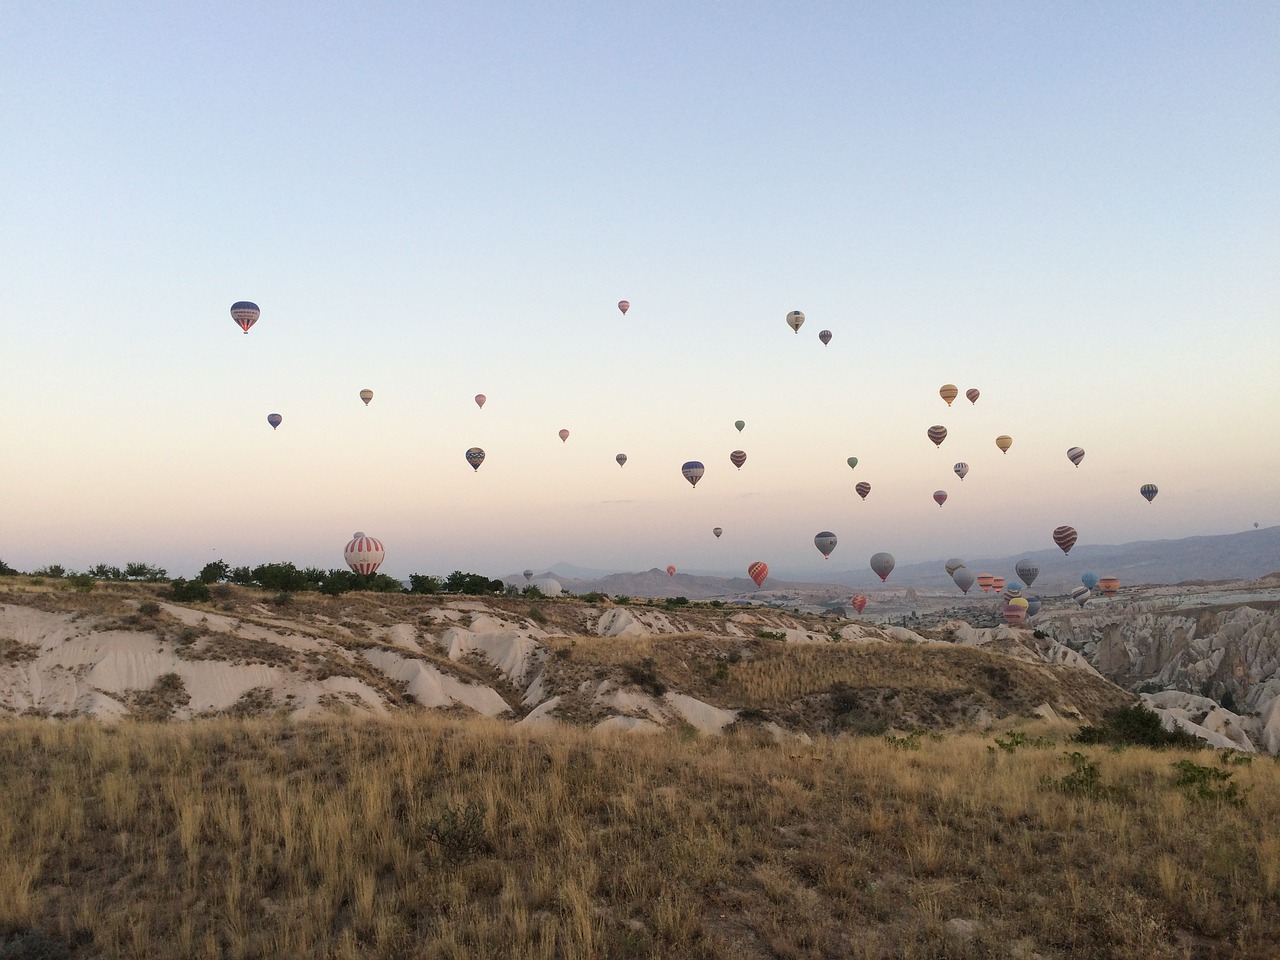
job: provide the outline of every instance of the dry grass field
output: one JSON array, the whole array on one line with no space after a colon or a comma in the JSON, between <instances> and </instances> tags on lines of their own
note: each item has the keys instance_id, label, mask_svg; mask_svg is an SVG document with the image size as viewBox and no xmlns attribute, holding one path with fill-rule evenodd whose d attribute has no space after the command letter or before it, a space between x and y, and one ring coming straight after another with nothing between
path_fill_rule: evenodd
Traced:
<instances>
[{"instance_id":1,"label":"dry grass field","mask_svg":"<svg viewBox=\"0 0 1280 960\"><path fill-rule=\"evenodd\" d=\"M1273 957L1280 942L1280 768L1271 758L1073 746L1066 727L1027 727L1003 734L846 736L776 741L752 725L718 738L681 733L613 738L570 728L532 732L503 723L419 711L384 720L342 718L306 723L264 719L120 725L13 718L0 725L0 956L11 958L585 958L1124 958Z\"/></svg>"}]
</instances>

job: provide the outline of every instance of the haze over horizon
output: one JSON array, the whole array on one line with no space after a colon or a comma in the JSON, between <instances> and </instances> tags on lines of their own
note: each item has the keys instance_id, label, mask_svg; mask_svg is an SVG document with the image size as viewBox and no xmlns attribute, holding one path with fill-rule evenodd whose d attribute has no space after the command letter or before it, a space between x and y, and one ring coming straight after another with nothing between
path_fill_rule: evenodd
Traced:
<instances>
[{"instance_id":1,"label":"haze over horizon","mask_svg":"<svg viewBox=\"0 0 1280 960\"><path fill-rule=\"evenodd\" d=\"M354 530L382 539L390 576L469 570L495 577L560 561L599 570L740 570L760 559L782 580L822 567L812 537L828 529L840 538L828 565L854 570L883 549L905 564L951 556L1001 556L1050 548L1055 526L1074 525L1081 546L1228 533L1280 523L1280 448L1267 428L1280 402L1280 73L1280 7L935 5L927 8L715 4L546 8L497 3L418 8L404 5L59 6L19 0L0 10L0 78L7 93L0 301L0 558L20 569L145 561L189 577L211 560L337 567ZM238 299L258 302L262 318L245 336L227 312ZM707 464L696 490L679 473L693 458ZM472 445L487 451L477 472L463 458ZM797 334L783 320L794 308L807 314ZM925 437L935 423L949 430L940 448ZM950 407L937 394L944 382L961 391Z\"/></svg>"}]
</instances>

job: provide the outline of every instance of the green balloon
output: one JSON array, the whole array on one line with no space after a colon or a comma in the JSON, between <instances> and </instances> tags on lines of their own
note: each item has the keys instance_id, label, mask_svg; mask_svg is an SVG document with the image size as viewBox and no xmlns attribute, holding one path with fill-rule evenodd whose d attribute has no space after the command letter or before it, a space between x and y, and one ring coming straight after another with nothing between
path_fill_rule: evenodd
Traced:
<instances>
[{"instance_id":1,"label":"green balloon","mask_svg":"<svg viewBox=\"0 0 1280 960\"><path fill-rule=\"evenodd\" d=\"M741 420L737 420L734 425L739 432L743 430L745 426L745 421Z\"/></svg>"},{"instance_id":2,"label":"green balloon","mask_svg":"<svg viewBox=\"0 0 1280 960\"><path fill-rule=\"evenodd\" d=\"M858 457L849 457L847 461L848 465L852 468L856 468L858 461Z\"/></svg>"}]
</instances>

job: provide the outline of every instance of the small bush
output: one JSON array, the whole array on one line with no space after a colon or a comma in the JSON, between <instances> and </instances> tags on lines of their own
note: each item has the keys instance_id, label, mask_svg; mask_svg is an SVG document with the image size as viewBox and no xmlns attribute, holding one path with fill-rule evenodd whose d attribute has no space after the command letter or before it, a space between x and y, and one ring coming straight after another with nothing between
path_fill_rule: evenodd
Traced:
<instances>
[{"instance_id":1,"label":"small bush","mask_svg":"<svg viewBox=\"0 0 1280 960\"><path fill-rule=\"evenodd\" d=\"M95 578L88 573L72 575L68 581L72 588L79 592L87 593L92 591L94 587Z\"/></svg>"},{"instance_id":2,"label":"small bush","mask_svg":"<svg viewBox=\"0 0 1280 960\"><path fill-rule=\"evenodd\" d=\"M1174 785L1185 788L1197 799L1213 802L1225 803L1238 807L1243 807L1249 789L1240 790L1239 784L1231 782L1232 772L1196 764L1189 760L1180 760L1173 764L1175 772Z\"/></svg>"},{"instance_id":3,"label":"small bush","mask_svg":"<svg viewBox=\"0 0 1280 960\"><path fill-rule=\"evenodd\" d=\"M651 658L645 658L639 665L629 664L624 668L630 681L655 696L659 697L667 693L667 686L656 676L655 661Z\"/></svg>"},{"instance_id":4,"label":"small bush","mask_svg":"<svg viewBox=\"0 0 1280 960\"><path fill-rule=\"evenodd\" d=\"M206 581L200 580L187 581L183 578L177 578L171 582L168 594L169 598L177 602L209 602L211 598L210 587Z\"/></svg>"},{"instance_id":5,"label":"small bush","mask_svg":"<svg viewBox=\"0 0 1280 960\"><path fill-rule=\"evenodd\" d=\"M779 631L770 631L762 629L757 631L757 637L763 639L785 641L786 637L785 632Z\"/></svg>"},{"instance_id":6,"label":"small bush","mask_svg":"<svg viewBox=\"0 0 1280 960\"><path fill-rule=\"evenodd\" d=\"M442 813L424 824L423 835L426 840L437 845L444 859L451 863L457 863L491 851L491 845L484 833L484 807L476 801L469 801L464 808L446 807Z\"/></svg>"},{"instance_id":7,"label":"small bush","mask_svg":"<svg viewBox=\"0 0 1280 960\"><path fill-rule=\"evenodd\" d=\"M527 612L527 616L536 623L544 625L548 622L548 618L542 610L536 606L531 606Z\"/></svg>"},{"instance_id":8,"label":"small bush","mask_svg":"<svg viewBox=\"0 0 1280 960\"><path fill-rule=\"evenodd\" d=\"M681 596L667 598L664 603L664 606L669 609L688 605L689 601L687 597Z\"/></svg>"},{"instance_id":9,"label":"small bush","mask_svg":"<svg viewBox=\"0 0 1280 960\"><path fill-rule=\"evenodd\" d=\"M156 602L148 600L139 604L138 611L142 616L151 617L158 615L161 609Z\"/></svg>"},{"instance_id":10,"label":"small bush","mask_svg":"<svg viewBox=\"0 0 1280 960\"><path fill-rule=\"evenodd\" d=\"M1142 704L1134 704L1108 712L1101 726L1084 726L1071 738L1072 742L1088 745L1104 744L1118 746L1174 747L1199 750L1205 743L1193 734L1181 729L1166 731L1163 727L1159 715Z\"/></svg>"}]
</instances>

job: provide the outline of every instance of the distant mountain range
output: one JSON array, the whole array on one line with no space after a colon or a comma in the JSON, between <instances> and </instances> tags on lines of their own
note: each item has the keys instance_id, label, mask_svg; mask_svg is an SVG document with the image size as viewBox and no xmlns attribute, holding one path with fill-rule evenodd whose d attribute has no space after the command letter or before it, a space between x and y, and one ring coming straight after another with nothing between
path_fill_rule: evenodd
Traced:
<instances>
[{"instance_id":1,"label":"distant mountain range","mask_svg":"<svg viewBox=\"0 0 1280 960\"><path fill-rule=\"evenodd\" d=\"M1083 572L1117 577L1123 585L1170 584L1196 580L1252 579L1280 571L1280 525L1230 534L1167 540L1139 541L1117 545L1077 545L1068 556L1056 548L998 557L963 558L968 569L976 574L986 572L1015 581L1014 564L1027 558L1041 565L1032 592L1047 595L1066 593L1079 584ZM772 592L835 593L911 587L920 590L942 592L957 590L944 569L945 557L934 561L900 565L883 584L870 570L835 570L821 582L780 581L770 576L760 591L747 577L704 576L677 572L673 577L658 567L642 572L605 574L565 564L555 564L551 571L535 573L535 579L550 576L561 582L565 589L576 594L595 591L615 596L713 598ZM523 586L524 576L513 573L505 581Z\"/></svg>"}]
</instances>

